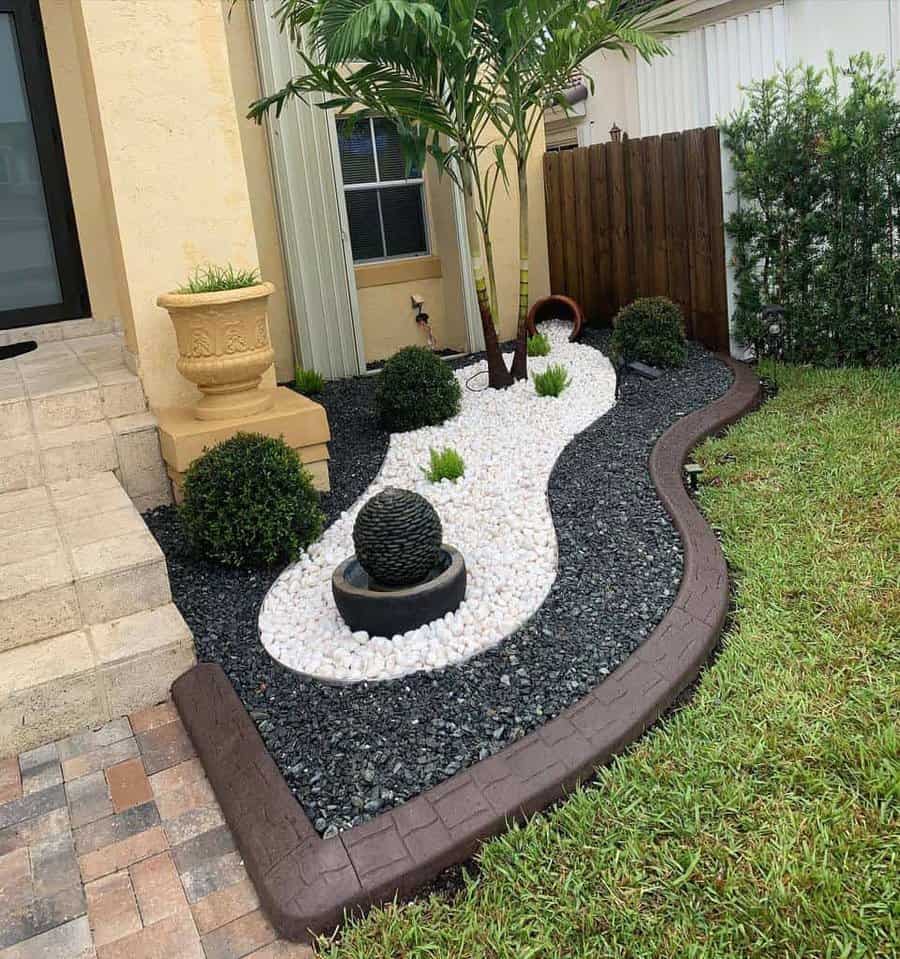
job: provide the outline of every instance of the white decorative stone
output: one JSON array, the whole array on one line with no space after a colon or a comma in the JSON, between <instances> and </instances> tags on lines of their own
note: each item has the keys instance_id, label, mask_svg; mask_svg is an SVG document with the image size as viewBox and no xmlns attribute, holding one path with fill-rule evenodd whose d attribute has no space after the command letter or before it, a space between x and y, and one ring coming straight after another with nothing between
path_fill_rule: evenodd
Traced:
<instances>
[{"instance_id":1,"label":"white decorative stone","mask_svg":"<svg viewBox=\"0 0 900 959\"><path fill-rule=\"evenodd\" d=\"M559 398L537 397L532 378L504 390L470 391L464 384L484 362L455 371L463 390L461 414L441 425L393 435L380 473L359 500L336 520L298 562L287 568L273 584L262 605L259 618L260 638L270 655L287 667L327 681L350 682L383 680L461 662L498 643L536 613L552 585L557 571L557 544L547 497L547 483L557 458L572 438L610 409L614 402L615 374L608 360L594 348L568 342L568 324L552 323L543 327L553 346L548 357L529 358L530 377L556 362L567 367L572 382ZM466 561L468 580L466 598L457 610L432 623L389 639L350 630L336 609L330 589L333 567L353 553L352 530L357 512L369 498L390 485L413 490L428 498L443 521L444 541L459 549ZM454 447L465 460L465 475L460 481L431 484L421 474L431 448Z\"/></svg>"}]
</instances>

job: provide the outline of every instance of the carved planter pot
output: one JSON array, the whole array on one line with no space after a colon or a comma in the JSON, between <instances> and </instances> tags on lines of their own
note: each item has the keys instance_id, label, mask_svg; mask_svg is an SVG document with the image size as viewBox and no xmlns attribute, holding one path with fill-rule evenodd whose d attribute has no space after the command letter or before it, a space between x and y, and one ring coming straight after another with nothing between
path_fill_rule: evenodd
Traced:
<instances>
[{"instance_id":1,"label":"carved planter pot","mask_svg":"<svg viewBox=\"0 0 900 959\"><path fill-rule=\"evenodd\" d=\"M195 415L202 420L217 420L252 415L268 409L273 403L272 393L259 390L262 375L274 361L274 352L270 343L266 315L267 299L275 291L272 283L264 282L250 287L217 292L192 294L168 293L160 296L156 303L168 311L175 329L180 357L176 368L186 378L198 386L203 395L195 407Z\"/></svg>"}]
</instances>

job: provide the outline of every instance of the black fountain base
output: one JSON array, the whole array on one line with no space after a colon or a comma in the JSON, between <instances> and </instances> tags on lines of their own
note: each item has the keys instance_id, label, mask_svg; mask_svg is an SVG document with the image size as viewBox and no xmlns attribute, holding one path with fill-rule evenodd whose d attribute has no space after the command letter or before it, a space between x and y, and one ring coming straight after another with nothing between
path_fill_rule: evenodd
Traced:
<instances>
[{"instance_id":1,"label":"black fountain base","mask_svg":"<svg viewBox=\"0 0 900 959\"><path fill-rule=\"evenodd\" d=\"M332 577L333 594L338 609L347 625L354 630L363 630L372 635L391 637L414 629L433 621L458 608L465 595L466 585L466 569L463 557L454 547L442 544L438 562L423 581L412 586L396 588L382 586L372 579L354 556L342 562L335 570Z\"/></svg>"}]
</instances>

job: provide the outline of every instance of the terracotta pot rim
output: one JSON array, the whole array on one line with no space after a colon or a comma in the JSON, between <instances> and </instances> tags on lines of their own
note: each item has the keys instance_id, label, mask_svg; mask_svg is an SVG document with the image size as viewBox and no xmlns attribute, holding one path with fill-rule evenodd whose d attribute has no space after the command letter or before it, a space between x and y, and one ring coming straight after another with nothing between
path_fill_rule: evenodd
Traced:
<instances>
[{"instance_id":1,"label":"terracotta pot rim","mask_svg":"<svg viewBox=\"0 0 900 959\"><path fill-rule=\"evenodd\" d=\"M255 285L236 289L201 293L187 293L169 292L161 294L157 299L157 305L166 309L187 309L199 307L227 304L268 297L275 291L275 286L270 282L264 281Z\"/></svg>"}]
</instances>

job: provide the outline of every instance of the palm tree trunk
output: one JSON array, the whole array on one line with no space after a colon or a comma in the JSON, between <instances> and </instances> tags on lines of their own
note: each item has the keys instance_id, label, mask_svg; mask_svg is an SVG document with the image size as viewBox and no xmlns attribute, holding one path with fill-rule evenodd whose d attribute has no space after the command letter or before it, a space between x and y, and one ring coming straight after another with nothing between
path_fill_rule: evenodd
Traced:
<instances>
[{"instance_id":1,"label":"palm tree trunk","mask_svg":"<svg viewBox=\"0 0 900 959\"><path fill-rule=\"evenodd\" d=\"M505 364L500 348L492 313L489 293L482 263L479 233L470 190L464 190L466 222L471 262L483 332L488 370L488 387L496 389L503 389L513 384L513 379Z\"/></svg>"},{"instance_id":2,"label":"palm tree trunk","mask_svg":"<svg viewBox=\"0 0 900 959\"><path fill-rule=\"evenodd\" d=\"M526 163L524 159L517 164L519 203L519 251L520 255L519 294L516 346L511 371L513 377L517 380L527 379L527 320L529 305L529 265L528 184Z\"/></svg>"},{"instance_id":3,"label":"palm tree trunk","mask_svg":"<svg viewBox=\"0 0 900 959\"><path fill-rule=\"evenodd\" d=\"M495 328L500 323L496 275L493 247L489 231L482 229L482 246L485 255L486 279L491 314L495 323Z\"/></svg>"}]
</instances>

